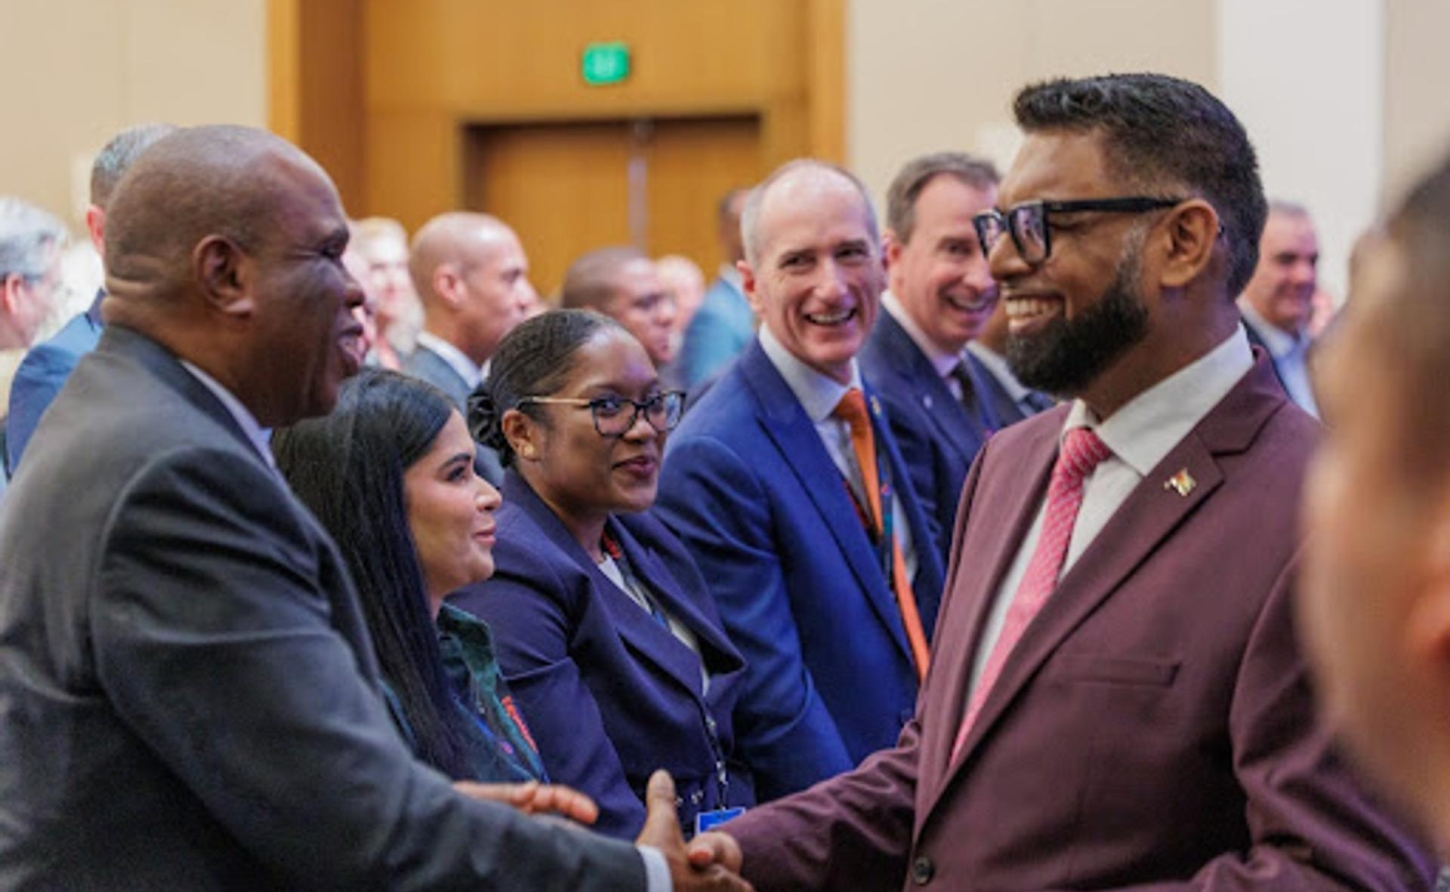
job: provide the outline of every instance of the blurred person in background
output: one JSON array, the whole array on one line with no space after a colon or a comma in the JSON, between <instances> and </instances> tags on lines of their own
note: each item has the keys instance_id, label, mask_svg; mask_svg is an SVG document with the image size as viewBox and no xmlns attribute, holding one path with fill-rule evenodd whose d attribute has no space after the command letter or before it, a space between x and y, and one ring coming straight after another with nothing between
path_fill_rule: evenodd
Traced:
<instances>
[{"instance_id":1,"label":"blurred person in background","mask_svg":"<svg viewBox=\"0 0 1450 892\"><path fill-rule=\"evenodd\" d=\"M742 275L737 266L745 257L741 234L741 214L750 190L746 187L729 190L719 201L716 210L717 234L724 259L699 308L690 322L681 351L682 363L682 385L690 389L716 375L748 346L755 334L756 318L742 285Z\"/></svg>"},{"instance_id":2,"label":"blurred person in background","mask_svg":"<svg viewBox=\"0 0 1450 892\"><path fill-rule=\"evenodd\" d=\"M409 246L407 232L399 222L388 217L373 216L354 221L354 235L348 246L360 255L365 263L368 282L378 301L377 326L384 342L376 347L381 367L398 369L402 359L413 351L418 333L423 326L423 308L409 272Z\"/></svg>"},{"instance_id":3,"label":"blurred person in background","mask_svg":"<svg viewBox=\"0 0 1450 892\"><path fill-rule=\"evenodd\" d=\"M665 375L675 357L675 332L678 313L673 292L667 288L654 261L634 247L621 246L604 248L589 252L576 259L566 271L561 287L560 306L565 309L592 309L614 319L633 335L644 348L655 368Z\"/></svg>"},{"instance_id":4,"label":"blurred person in background","mask_svg":"<svg viewBox=\"0 0 1450 892\"><path fill-rule=\"evenodd\" d=\"M6 456L12 469L18 466L21 456L43 414L58 394L81 356L93 350L98 342L103 325L100 308L105 292L98 286L91 294L88 308L70 319L55 335L30 349L17 370L9 398L9 416ZM106 208L112 194L127 170L151 145L177 128L169 124L145 124L129 128L117 134L101 149L92 165L89 187L89 202L85 215L88 236L97 254L104 255Z\"/></svg>"}]
</instances>

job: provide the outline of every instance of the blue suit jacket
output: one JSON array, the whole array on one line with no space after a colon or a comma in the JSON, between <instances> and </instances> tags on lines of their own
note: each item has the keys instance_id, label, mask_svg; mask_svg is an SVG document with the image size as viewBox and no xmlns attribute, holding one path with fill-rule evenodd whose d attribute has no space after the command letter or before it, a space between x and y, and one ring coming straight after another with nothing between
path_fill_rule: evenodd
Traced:
<instances>
[{"instance_id":1,"label":"blue suit jacket","mask_svg":"<svg viewBox=\"0 0 1450 892\"><path fill-rule=\"evenodd\" d=\"M575 787L594 798L601 810L595 830L617 837L635 838L644 821L643 795L650 773L663 766L676 780L682 826L692 827L696 812L721 807L722 797L708 726L713 723L728 773L723 801L730 805L753 805L753 788L747 772L730 755L734 747L731 712L740 693L744 662L727 637L698 570L674 535L648 514L615 516L608 525L631 567L664 609L696 634L701 654L689 649L604 576L556 515L515 472L507 473L504 488L505 503L499 511L494 577L453 594L449 602L484 619L492 629L499 663L534 736L551 780ZM711 675L708 695L701 695L701 659Z\"/></svg>"},{"instance_id":2,"label":"blue suit jacket","mask_svg":"<svg viewBox=\"0 0 1450 892\"><path fill-rule=\"evenodd\" d=\"M968 364L969 388L980 410L974 416L957 400L929 360L898 321L887 312L882 312L859 357L862 373L882 403L917 496L932 526L939 555L945 565L963 482L975 456L997 424L988 402L985 385Z\"/></svg>"},{"instance_id":3,"label":"blue suit jacket","mask_svg":"<svg viewBox=\"0 0 1450 892\"><path fill-rule=\"evenodd\" d=\"M706 292L701 304L686 330L679 363L683 386L691 388L719 372L742 352L754 337L755 316L746 298L733 285L718 277Z\"/></svg>"},{"instance_id":4,"label":"blue suit jacket","mask_svg":"<svg viewBox=\"0 0 1450 892\"><path fill-rule=\"evenodd\" d=\"M91 352L97 346L103 326L100 315L101 292L87 311L74 317L51 338L28 351L17 370L11 386L5 445L9 467L13 473L42 415L54 400L82 355Z\"/></svg>"},{"instance_id":5,"label":"blue suit jacket","mask_svg":"<svg viewBox=\"0 0 1450 892\"><path fill-rule=\"evenodd\" d=\"M748 660L747 685L735 715L741 754L752 769L761 800L784 795L853 767L867 754L893 743L914 708L917 678L897 604L840 474L800 404L756 340L686 417L668 445L657 510L689 547L712 589L728 631ZM908 515L919 566L914 586L925 629L933 629L943 577L928 524L908 485L897 491ZM907 481L906 471L878 409L878 445L895 480Z\"/></svg>"}]
</instances>

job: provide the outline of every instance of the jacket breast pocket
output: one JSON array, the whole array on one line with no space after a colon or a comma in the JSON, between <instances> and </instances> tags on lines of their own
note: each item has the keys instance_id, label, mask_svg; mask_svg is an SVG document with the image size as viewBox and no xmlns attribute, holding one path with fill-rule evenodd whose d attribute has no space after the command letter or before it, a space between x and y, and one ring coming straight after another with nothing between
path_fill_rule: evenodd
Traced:
<instances>
[{"instance_id":1,"label":"jacket breast pocket","mask_svg":"<svg viewBox=\"0 0 1450 892\"><path fill-rule=\"evenodd\" d=\"M1050 663L1049 674L1053 681L1071 684L1096 684L1166 688L1172 686L1180 667L1180 662L1129 657L1083 654L1060 654Z\"/></svg>"}]
</instances>

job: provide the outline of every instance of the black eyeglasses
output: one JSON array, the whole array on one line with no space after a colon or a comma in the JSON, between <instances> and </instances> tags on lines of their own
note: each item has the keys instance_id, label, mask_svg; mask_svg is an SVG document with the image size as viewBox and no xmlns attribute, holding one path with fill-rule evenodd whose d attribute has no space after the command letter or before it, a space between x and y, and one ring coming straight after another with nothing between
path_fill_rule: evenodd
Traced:
<instances>
[{"instance_id":1,"label":"black eyeglasses","mask_svg":"<svg viewBox=\"0 0 1450 892\"><path fill-rule=\"evenodd\" d=\"M1092 211L1133 214L1174 206L1185 200L1181 198L1159 198L1140 196L1063 201L1032 201L1012 207L1005 214L993 208L974 215L973 221L984 255L989 254L1004 233L1010 232L1017 251L1025 263L1036 265L1045 261L1051 253L1051 229L1050 214Z\"/></svg>"},{"instance_id":2,"label":"black eyeglasses","mask_svg":"<svg viewBox=\"0 0 1450 892\"><path fill-rule=\"evenodd\" d=\"M529 403L570 405L590 409L597 434L606 437L621 437L633 428L641 414L649 425L658 433L667 433L677 426L681 418L685 393L681 391L665 391L641 401L615 396L605 396L592 399L552 397L526 397L517 401L520 406Z\"/></svg>"}]
</instances>

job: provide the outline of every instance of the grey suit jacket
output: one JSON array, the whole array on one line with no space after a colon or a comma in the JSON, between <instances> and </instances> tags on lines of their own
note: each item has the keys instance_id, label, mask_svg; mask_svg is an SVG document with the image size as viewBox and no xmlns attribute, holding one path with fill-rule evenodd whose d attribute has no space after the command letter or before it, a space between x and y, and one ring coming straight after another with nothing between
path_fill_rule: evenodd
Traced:
<instances>
[{"instance_id":1,"label":"grey suit jacket","mask_svg":"<svg viewBox=\"0 0 1450 892\"><path fill-rule=\"evenodd\" d=\"M470 386L444 358L426 346L420 345L404 360L402 370L406 373L432 384L444 392L453 402L466 419ZM496 487L503 486L504 470L498 452L482 444L476 444L475 471Z\"/></svg>"},{"instance_id":2,"label":"grey suit jacket","mask_svg":"<svg viewBox=\"0 0 1450 892\"><path fill-rule=\"evenodd\" d=\"M130 329L111 325L39 425L36 448L12 485L0 518L0 889L384 889L608 890L645 887L643 863L633 847L562 829L454 793L446 779L414 760L390 721L377 689L377 666L343 562L326 534L285 488L216 398L162 347Z\"/></svg>"}]
</instances>

